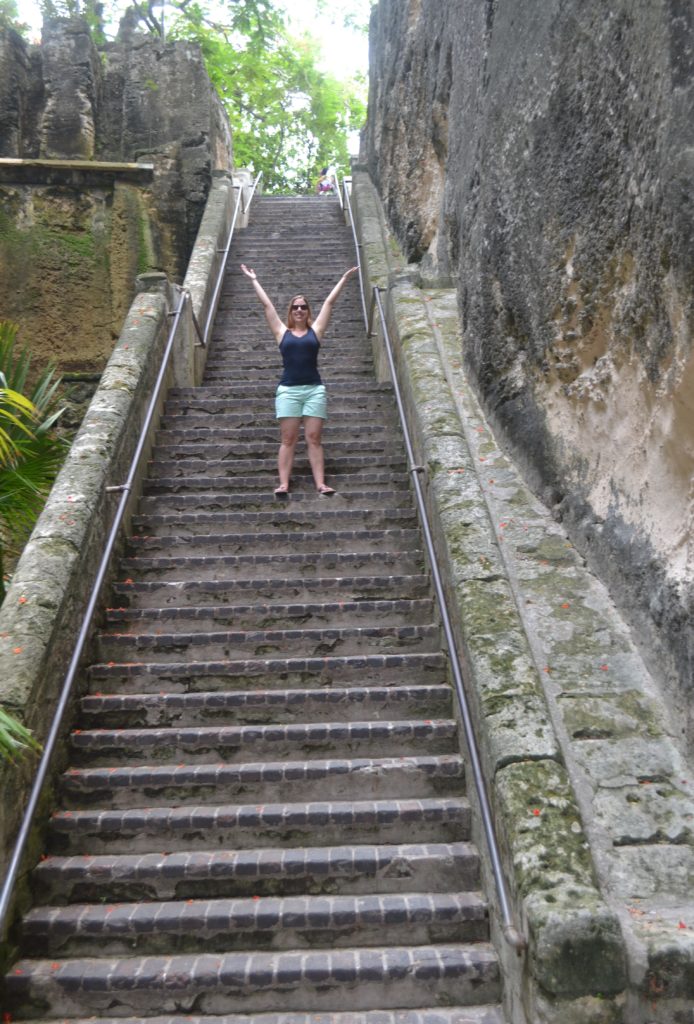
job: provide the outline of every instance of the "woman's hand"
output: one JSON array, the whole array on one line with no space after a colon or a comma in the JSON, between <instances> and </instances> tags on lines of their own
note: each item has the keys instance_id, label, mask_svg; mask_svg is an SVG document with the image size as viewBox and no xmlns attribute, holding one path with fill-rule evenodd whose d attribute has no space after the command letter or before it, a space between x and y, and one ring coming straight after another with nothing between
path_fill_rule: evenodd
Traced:
<instances>
[{"instance_id":1,"label":"woman's hand","mask_svg":"<svg viewBox=\"0 0 694 1024\"><path fill-rule=\"evenodd\" d=\"M343 276L343 280L347 280L353 275L358 272L359 268L358 266L354 266L347 271Z\"/></svg>"},{"instance_id":2,"label":"woman's hand","mask_svg":"<svg viewBox=\"0 0 694 1024\"><path fill-rule=\"evenodd\" d=\"M255 272L252 268L248 268L245 264L241 264L240 267L243 273L252 280L257 280L257 276Z\"/></svg>"}]
</instances>

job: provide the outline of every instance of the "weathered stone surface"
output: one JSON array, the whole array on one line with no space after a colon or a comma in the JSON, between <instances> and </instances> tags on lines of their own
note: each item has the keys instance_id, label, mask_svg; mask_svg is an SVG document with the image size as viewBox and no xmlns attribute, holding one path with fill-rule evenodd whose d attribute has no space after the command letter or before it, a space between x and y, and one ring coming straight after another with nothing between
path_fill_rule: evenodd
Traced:
<instances>
[{"instance_id":1,"label":"weathered stone surface","mask_svg":"<svg viewBox=\"0 0 694 1024\"><path fill-rule=\"evenodd\" d=\"M95 152L97 93L99 81L99 57L85 22L75 20L62 23L58 22L52 31L50 20L45 23L42 50L43 87L45 96L39 127L39 155L43 158L93 158Z\"/></svg>"},{"instance_id":2,"label":"weathered stone surface","mask_svg":"<svg viewBox=\"0 0 694 1024\"><path fill-rule=\"evenodd\" d=\"M21 147L21 130L23 119L23 101L27 91L27 80L29 73L29 57L21 37L11 29L0 33L0 157L13 156Z\"/></svg>"},{"instance_id":3,"label":"weathered stone surface","mask_svg":"<svg viewBox=\"0 0 694 1024\"><path fill-rule=\"evenodd\" d=\"M678 748L679 731L657 691L632 638L603 584L589 570L563 528L522 482L517 469L502 451L480 409L463 366L455 292L430 288L418 289L410 269L390 276L389 292L383 298L401 371L400 382L415 431L416 456L427 468L421 480L429 499L438 551L444 551L449 594L471 687L473 708L506 855L514 862L509 874L514 886L537 899L526 920L537 944L559 942L589 955L591 928L601 933L613 956L628 958L629 991L610 995L601 989L576 995L570 961L557 952L550 974L529 989L530 1020L556 1024L568 1021L625 1022L640 1020L659 957L672 961L668 950L692 920L692 821L694 806L691 769ZM652 1019L672 1024L681 1019L687 991L691 950L686 937L677 945L676 986L664 990ZM632 924L645 907L650 918L671 922L653 930L649 942ZM355 176L355 203L372 187L364 175ZM617 956L616 929L622 932L621 953ZM507 983L515 974L509 959Z\"/></svg>"},{"instance_id":4,"label":"weathered stone surface","mask_svg":"<svg viewBox=\"0 0 694 1024\"><path fill-rule=\"evenodd\" d=\"M100 54L93 46L85 23L79 19L56 18L45 21L42 46L27 47L15 32L0 32L0 100L0 156L21 158L89 159L96 171L88 181L65 165L37 170L33 181L26 165L14 180L6 167L0 194L0 317L20 324L20 335L40 361L53 359L67 372L102 371L134 293L135 276L148 269L162 269L178 282L183 279L215 170L230 170L232 157L230 129L222 107L207 76L199 49L187 42L163 43L142 35L108 44ZM99 181L100 162L143 162L154 168L138 182L105 170Z\"/></svg>"},{"instance_id":5,"label":"weathered stone surface","mask_svg":"<svg viewBox=\"0 0 694 1024\"><path fill-rule=\"evenodd\" d=\"M694 509L693 313L694 28L691 4L680 0L561 3L505 0L486 5L466 0L438 3L380 0L373 13L370 37L370 96L364 155L406 259L419 261L426 279L455 281L464 331L460 348L486 409L538 493L555 511L638 629L643 646L689 741L694 742L692 690L694 675L694 565L689 537Z\"/></svg>"}]
</instances>

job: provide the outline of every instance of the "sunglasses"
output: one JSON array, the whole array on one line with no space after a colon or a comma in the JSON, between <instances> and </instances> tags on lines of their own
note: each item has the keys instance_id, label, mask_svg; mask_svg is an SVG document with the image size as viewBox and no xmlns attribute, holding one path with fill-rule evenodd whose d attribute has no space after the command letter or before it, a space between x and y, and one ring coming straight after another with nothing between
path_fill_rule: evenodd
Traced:
<instances>
[{"instance_id":1,"label":"sunglasses","mask_svg":"<svg viewBox=\"0 0 694 1024\"><path fill-rule=\"evenodd\" d=\"M293 304L291 307L292 311L300 311L298 310L306 311L309 307L305 304Z\"/></svg>"}]
</instances>

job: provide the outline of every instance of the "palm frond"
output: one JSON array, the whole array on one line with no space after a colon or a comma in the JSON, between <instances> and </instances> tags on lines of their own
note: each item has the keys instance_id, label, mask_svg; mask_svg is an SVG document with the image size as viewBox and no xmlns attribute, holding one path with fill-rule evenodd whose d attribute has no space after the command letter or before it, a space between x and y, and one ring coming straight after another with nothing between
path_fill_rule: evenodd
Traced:
<instances>
[{"instance_id":1,"label":"palm frond","mask_svg":"<svg viewBox=\"0 0 694 1024\"><path fill-rule=\"evenodd\" d=\"M31 750L39 752L42 748L29 730L11 714L0 708L0 760L15 762Z\"/></svg>"}]
</instances>

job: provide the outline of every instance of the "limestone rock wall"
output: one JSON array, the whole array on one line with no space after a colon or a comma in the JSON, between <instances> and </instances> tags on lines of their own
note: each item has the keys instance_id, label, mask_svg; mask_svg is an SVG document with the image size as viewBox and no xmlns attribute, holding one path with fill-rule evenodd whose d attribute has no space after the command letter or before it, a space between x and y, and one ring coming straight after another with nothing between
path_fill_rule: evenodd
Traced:
<instances>
[{"instance_id":1,"label":"limestone rock wall","mask_svg":"<svg viewBox=\"0 0 694 1024\"><path fill-rule=\"evenodd\" d=\"M116 172L90 175L66 165L63 173L38 170L34 181L25 169L14 180L10 169L0 167L0 317L20 324L20 337L40 359L57 359L63 371L101 372L133 296L137 273L160 269L179 282L184 276L214 172L232 168L232 147L229 123L208 77L198 47L184 42L164 43L144 35L128 33L97 51L81 19L49 19L44 22L41 46L29 46L13 31L0 32L0 156L30 160L149 163L154 173L124 180Z\"/></svg>"},{"instance_id":2,"label":"limestone rock wall","mask_svg":"<svg viewBox=\"0 0 694 1024\"><path fill-rule=\"evenodd\" d=\"M369 113L363 154L399 241L426 278L454 280L464 325L463 355L488 414L534 487L553 508L630 617L690 742L694 742L694 359L691 342L694 313L694 9L688 0L486 0L380 0L371 16Z\"/></svg>"}]
</instances>

